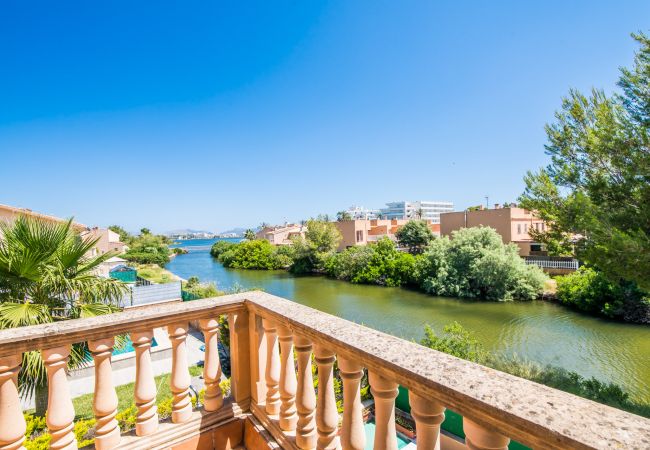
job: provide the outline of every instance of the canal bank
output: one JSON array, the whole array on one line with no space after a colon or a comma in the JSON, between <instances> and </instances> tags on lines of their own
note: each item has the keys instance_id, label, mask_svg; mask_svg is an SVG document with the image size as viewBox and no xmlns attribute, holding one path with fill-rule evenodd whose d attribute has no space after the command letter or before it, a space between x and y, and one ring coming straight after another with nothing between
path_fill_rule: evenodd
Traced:
<instances>
[{"instance_id":1,"label":"canal bank","mask_svg":"<svg viewBox=\"0 0 650 450\"><path fill-rule=\"evenodd\" d=\"M417 340L423 336L423 325L427 323L440 332L444 325L457 321L474 334L489 350L517 356L542 364L549 364L574 371L588 378L593 376L600 380L619 384L639 400L650 402L650 327L614 322L579 314L559 305L541 301L527 302L483 302L431 296L407 289L360 285L314 276L295 277L284 271L254 271L227 269L210 256L209 250L214 240L182 241L181 246L190 250L188 254L178 255L166 268L184 279L194 275L205 281L215 281L221 290L238 286L245 289L261 288L268 292L400 337Z\"/></svg>"}]
</instances>

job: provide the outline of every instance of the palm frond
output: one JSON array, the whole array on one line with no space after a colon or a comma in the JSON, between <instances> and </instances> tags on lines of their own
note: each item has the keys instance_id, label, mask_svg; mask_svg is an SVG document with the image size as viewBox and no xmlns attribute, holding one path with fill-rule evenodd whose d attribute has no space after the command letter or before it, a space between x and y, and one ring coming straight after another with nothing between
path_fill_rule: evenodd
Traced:
<instances>
[{"instance_id":1,"label":"palm frond","mask_svg":"<svg viewBox=\"0 0 650 450\"><path fill-rule=\"evenodd\" d=\"M27 302L23 303L5 302L0 305L0 328L10 328L33 325L52 322L52 317L49 309L46 305Z\"/></svg>"}]
</instances>

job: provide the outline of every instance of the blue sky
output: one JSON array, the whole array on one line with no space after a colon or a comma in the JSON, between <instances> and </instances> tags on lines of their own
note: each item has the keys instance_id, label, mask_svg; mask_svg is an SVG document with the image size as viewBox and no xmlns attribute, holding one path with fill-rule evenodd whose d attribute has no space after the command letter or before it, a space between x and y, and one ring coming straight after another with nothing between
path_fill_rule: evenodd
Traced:
<instances>
[{"instance_id":1,"label":"blue sky","mask_svg":"<svg viewBox=\"0 0 650 450\"><path fill-rule=\"evenodd\" d=\"M636 48L629 33L649 29L650 1L635 2L415 2L363 1L251 2L4 2L0 23L0 202L76 219L90 225L120 224L133 231L145 225L157 231L188 227L215 230L305 218L320 213L333 213L353 204L378 207L391 200L412 199L451 200L460 209L490 199L490 203L515 200L522 191L524 172L546 164L544 128L570 87L586 91L595 86L613 93L620 66L630 65Z\"/></svg>"}]
</instances>

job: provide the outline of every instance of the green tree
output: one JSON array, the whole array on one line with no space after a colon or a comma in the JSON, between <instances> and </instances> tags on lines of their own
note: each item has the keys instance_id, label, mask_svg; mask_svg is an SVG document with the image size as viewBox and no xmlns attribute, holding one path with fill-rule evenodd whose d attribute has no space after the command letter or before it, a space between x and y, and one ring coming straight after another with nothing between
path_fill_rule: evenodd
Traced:
<instances>
[{"instance_id":1,"label":"green tree","mask_svg":"<svg viewBox=\"0 0 650 450\"><path fill-rule=\"evenodd\" d=\"M211 256L217 258L223 253L233 247L236 243L230 241L222 240L218 240L212 245L210 252Z\"/></svg>"},{"instance_id":2,"label":"green tree","mask_svg":"<svg viewBox=\"0 0 650 450\"><path fill-rule=\"evenodd\" d=\"M256 238L255 232L251 229L247 229L244 234L244 238L250 241L255 240Z\"/></svg>"},{"instance_id":3,"label":"green tree","mask_svg":"<svg viewBox=\"0 0 650 450\"><path fill-rule=\"evenodd\" d=\"M129 243L129 250L122 256L127 260L143 264L157 264L163 266L170 261L170 250L168 244L168 239L163 236L144 233L139 236L132 238Z\"/></svg>"},{"instance_id":4,"label":"green tree","mask_svg":"<svg viewBox=\"0 0 650 450\"><path fill-rule=\"evenodd\" d=\"M337 221L341 221L352 220L352 218L351 214L347 211L340 211L336 213L337 219Z\"/></svg>"},{"instance_id":5,"label":"green tree","mask_svg":"<svg viewBox=\"0 0 650 450\"><path fill-rule=\"evenodd\" d=\"M142 235L146 235L151 234L151 233L150 229L146 228L141 228L140 233Z\"/></svg>"},{"instance_id":6,"label":"green tree","mask_svg":"<svg viewBox=\"0 0 650 450\"><path fill-rule=\"evenodd\" d=\"M126 291L126 285L116 280L97 276L96 271L100 265L115 254L109 252L95 256L88 256L98 240L85 240L72 228L72 220L60 224L20 216L12 224L0 223L0 328L11 328L100 315L118 310L118 303ZM43 363L37 351L23 353L22 369L19 375L20 390L28 396L35 395L37 413L44 414L47 403L47 378ZM83 365L86 357L84 344L74 344L68 368L73 369Z\"/></svg>"},{"instance_id":7,"label":"green tree","mask_svg":"<svg viewBox=\"0 0 650 450\"><path fill-rule=\"evenodd\" d=\"M324 265L327 258L330 255L336 250L342 238L340 233L335 224L324 220L314 219L309 219L306 224L305 237L295 238L292 244L293 252L293 263L291 267L292 272L297 273L320 272L324 270Z\"/></svg>"},{"instance_id":8,"label":"green tree","mask_svg":"<svg viewBox=\"0 0 650 450\"><path fill-rule=\"evenodd\" d=\"M545 231L532 230L531 234L535 239L547 244L554 252L563 252L574 247L579 258L601 270L611 281L632 280L645 290L650 289L650 39L642 34L632 36L641 44L632 69L622 69L618 84L623 93L608 97L603 91L595 90L588 96L572 90L564 100L554 123L546 126L548 143L545 147L552 160L550 165L536 172L528 172L525 178L526 188L520 199L521 206L534 210L551 226Z\"/></svg>"},{"instance_id":9,"label":"green tree","mask_svg":"<svg viewBox=\"0 0 650 450\"><path fill-rule=\"evenodd\" d=\"M542 292L546 276L537 266L527 265L518 253L518 247L514 244L504 244L500 236L494 229L486 227L462 228L452 233L452 239L445 237L434 240L423 254L419 256L416 262L417 277L421 286L425 291L434 295L452 296L493 300L533 300Z\"/></svg>"},{"instance_id":10,"label":"green tree","mask_svg":"<svg viewBox=\"0 0 650 450\"><path fill-rule=\"evenodd\" d=\"M434 239L434 235L426 222L418 220L411 220L399 229L395 234L396 237L400 246L408 248L410 253L415 254L421 253L426 246Z\"/></svg>"}]
</instances>

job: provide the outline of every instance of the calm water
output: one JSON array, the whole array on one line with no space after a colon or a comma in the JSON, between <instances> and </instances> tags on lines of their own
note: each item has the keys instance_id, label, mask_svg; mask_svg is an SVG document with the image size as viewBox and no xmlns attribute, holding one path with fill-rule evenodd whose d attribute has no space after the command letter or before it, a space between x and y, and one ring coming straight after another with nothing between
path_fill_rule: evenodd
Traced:
<instances>
[{"instance_id":1,"label":"calm water","mask_svg":"<svg viewBox=\"0 0 650 450\"><path fill-rule=\"evenodd\" d=\"M650 326L611 322L578 314L561 306L544 302L477 302L431 296L405 289L351 284L322 277L294 277L283 271L255 271L226 269L208 254L214 240L193 240L180 243L191 252L178 256L167 265L168 269L186 279L194 275L205 281L214 281L222 290L238 285L247 288L259 287L268 292L347 319L408 339L420 339L423 334L422 328L425 323L431 324L437 332L450 322L457 321L473 332L487 348L512 354L544 364L551 364L575 371L586 377L594 376L601 380L615 382L622 385L637 398L650 401Z\"/></svg>"}]
</instances>

